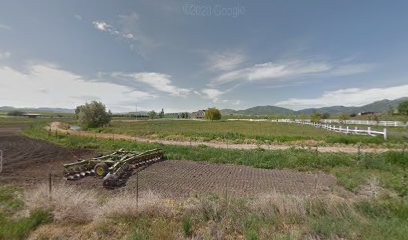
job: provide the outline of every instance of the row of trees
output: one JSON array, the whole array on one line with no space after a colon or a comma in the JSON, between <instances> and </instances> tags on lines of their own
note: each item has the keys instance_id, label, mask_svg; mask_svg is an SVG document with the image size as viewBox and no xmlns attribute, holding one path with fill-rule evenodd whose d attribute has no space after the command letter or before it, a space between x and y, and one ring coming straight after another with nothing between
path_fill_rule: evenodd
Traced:
<instances>
[{"instance_id":1,"label":"row of trees","mask_svg":"<svg viewBox=\"0 0 408 240\"><path fill-rule=\"evenodd\" d=\"M93 102L78 106L75 111L75 117L79 122L82 128L92 128L104 126L109 124L112 118L112 113L106 109L106 107L102 102L93 101ZM216 108L208 108L205 113L205 119L210 120L221 120L221 112ZM326 119L330 117L330 114L326 113L313 113L310 117L312 122L320 122L321 119ZM398 105L398 110L400 114L408 115L408 101L404 101ZM165 114L163 108L159 114L154 111L150 111L148 114L149 118L153 119L156 118L164 118ZM348 120L351 116L348 114L341 114L339 117L340 120ZM178 114L178 118L189 118L189 113L182 113ZM9 114L18 115L23 113L16 111ZM304 115L302 115L302 119L307 117ZM379 120L377 115L377 119L373 120Z\"/></svg>"},{"instance_id":2,"label":"row of trees","mask_svg":"<svg viewBox=\"0 0 408 240\"><path fill-rule=\"evenodd\" d=\"M111 121L112 115L111 111L107 111L106 107L103 103L95 101L90 102L92 103L86 103L83 105L77 106L75 110L75 117L83 129L100 127L108 125ZM205 119L212 120L217 120L221 119L221 113L218 109L214 108L209 108L206 112ZM150 111L148 114L149 118L153 119L158 118L163 118L165 115L163 108L159 114L154 111ZM182 113L177 116L180 118L189 118L189 113Z\"/></svg>"}]
</instances>

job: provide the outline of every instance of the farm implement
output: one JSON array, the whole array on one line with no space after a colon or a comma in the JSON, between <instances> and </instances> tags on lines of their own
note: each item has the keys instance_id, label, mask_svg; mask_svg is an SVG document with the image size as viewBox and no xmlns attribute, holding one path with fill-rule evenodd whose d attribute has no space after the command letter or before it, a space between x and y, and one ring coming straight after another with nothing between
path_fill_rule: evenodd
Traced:
<instances>
[{"instance_id":1,"label":"farm implement","mask_svg":"<svg viewBox=\"0 0 408 240\"><path fill-rule=\"evenodd\" d=\"M131 176L134 170L144 167L155 162L160 161L163 157L163 151L160 149L155 149L143 152L126 151L120 148L119 150L106 155L102 155L94 158L80 160L74 163L64 164L64 175L67 180L76 180L86 176L94 175L100 178L103 178L103 186L107 188L112 188L120 186L124 184L129 176Z\"/></svg>"}]
</instances>

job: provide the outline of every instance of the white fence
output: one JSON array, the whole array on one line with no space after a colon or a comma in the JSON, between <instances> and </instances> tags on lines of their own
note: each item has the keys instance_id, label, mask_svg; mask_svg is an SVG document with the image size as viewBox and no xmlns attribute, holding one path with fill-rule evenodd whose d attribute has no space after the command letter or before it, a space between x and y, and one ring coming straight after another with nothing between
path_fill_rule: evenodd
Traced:
<instances>
[{"instance_id":1,"label":"white fence","mask_svg":"<svg viewBox=\"0 0 408 240\"><path fill-rule=\"evenodd\" d=\"M331 119L322 119L321 122L326 123L340 123L354 125L365 125L382 126L386 126L403 127L408 126L408 123L406 123L399 121L382 121L364 120L349 120Z\"/></svg>"},{"instance_id":2,"label":"white fence","mask_svg":"<svg viewBox=\"0 0 408 240\"><path fill-rule=\"evenodd\" d=\"M399 121L382 121L362 120L350 120L330 119L321 119L320 121L323 123L330 124L335 123L339 124L360 125L384 126L404 127L408 127L408 121L407 123ZM309 119L294 119L296 120L288 119L229 119L227 120L234 121L246 121L267 122L291 122L296 121L311 122L311 120Z\"/></svg>"},{"instance_id":3,"label":"white fence","mask_svg":"<svg viewBox=\"0 0 408 240\"><path fill-rule=\"evenodd\" d=\"M332 125L330 124L314 123L309 120L303 120L295 119L297 120L285 119L276 119L272 120L268 119L227 119L230 121L242 121L263 122L267 122L288 123L292 123L304 125L310 125L316 127L347 134L351 134L370 135L370 136L383 135L385 141L386 139L387 141L387 131L384 127L383 131L380 131L372 130L371 127L367 127L367 129L360 129L357 127L351 128L348 126L345 127Z\"/></svg>"},{"instance_id":4,"label":"white fence","mask_svg":"<svg viewBox=\"0 0 408 240\"><path fill-rule=\"evenodd\" d=\"M358 129L358 127L351 128L348 126L345 127L332 125L326 124L316 123L301 121L293 121L293 123L304 125L310 125L319 128L327 129L327 130L348 134L358 134L374 136L379 135L383 135L385 141L386 139L387 141L387 129L385 128L381 131L372 130L371 127L367 127L367 129Z\"/></svg>"}]
</instances>

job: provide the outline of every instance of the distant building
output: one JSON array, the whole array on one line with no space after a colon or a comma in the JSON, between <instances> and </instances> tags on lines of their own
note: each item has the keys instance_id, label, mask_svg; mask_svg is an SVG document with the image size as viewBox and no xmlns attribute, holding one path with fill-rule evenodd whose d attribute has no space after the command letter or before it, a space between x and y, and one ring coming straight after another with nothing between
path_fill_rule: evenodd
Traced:
<instances>
[{"instance_id":1,"label":"distant building","mask_svg":"<svg viewBox=\"0 0 408 240\"><path fill-rule=\"evenodd\" d=\"M358 116L364 116L375 115L379 114L376 112L360 112L359 111Z\"/></svg>"},{"instance_id":2,"label":"distant building","mask_svg":"<svg viewBox=\"0 0 408 240\"><path fill-rule=\"evenodd\" d=\"M191 118L196 119L203 119L205 118L205 114L206 110L198 110L197 112L193 112L191 115Z\"/></svg>"},{"instance_id":3,"label":"distant building","mask_svg":"<svg viewBox=\"0 0 408 240\"><path fill-rule=\"evenodd\" d=\"M27 113L21 115L24 116L31 118L36 118L42 116L41 114Z\"/></svg>"}]
</instances>

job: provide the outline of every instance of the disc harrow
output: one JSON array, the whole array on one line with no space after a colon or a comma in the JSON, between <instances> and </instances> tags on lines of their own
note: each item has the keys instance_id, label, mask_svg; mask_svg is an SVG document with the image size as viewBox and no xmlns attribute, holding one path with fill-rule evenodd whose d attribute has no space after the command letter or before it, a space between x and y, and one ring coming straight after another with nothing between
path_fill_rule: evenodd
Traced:
<instances>
[{"instance_id":1,"label":"disc harrow","mask_svg":"<svg viewBox=\"0 0 408 240\"><path fill-rule=\"evenodd\" d=\"M97 156L93 158L80 160L73 163L64 164L64 177L68 180L77 180L84 177L96 175L95 176L103 179L103 186L107 188L112 188L120 186L126 183L127 178L136 170L161 160L163 157L163 151L160 149L154 149L143 152L126 151L122 149L116 151L109 154Z\"/></svg>"}]
</instances>

